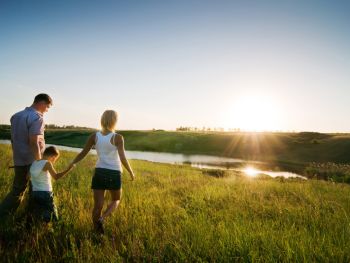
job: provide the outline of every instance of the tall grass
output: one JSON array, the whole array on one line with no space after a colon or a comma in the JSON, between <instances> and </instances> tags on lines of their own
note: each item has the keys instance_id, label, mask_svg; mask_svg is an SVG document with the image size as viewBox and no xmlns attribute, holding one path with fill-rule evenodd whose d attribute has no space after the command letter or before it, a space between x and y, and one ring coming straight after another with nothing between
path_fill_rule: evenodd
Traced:
<instances>
[{"instance_id":1,"label":"tall grass","mask_svg":"<svg viewBox=\"0 0 350 263\"><path fill-rule=\"evenodd\" d=\"M305 169L304 173L310 178L320 179L325 180L336 182L346 183L350 184L350 165L346 164L338 164L330 162L326 162L328 163L310 163Z\"/></svg>"},{"instance_id":2,"label":"tall grass","mask_svg":"<svg viewBox=\"0 0 350 263\"><path fill-rule=\"evenodd\" d=\"M40 226L27 230L21 217L24 213L23 205L15 217L2 221L0 250L2 262L108 262L131 261L175 261L198 262L208 261L227 262L281 261L288 262L350 262L350 186L345 184L333 184L325 181L309 180L283 180L248 178L238 174L217 178L189 166L178 166L140 161L131 161L137 176L136 181L130 182L127 173L123 175L123 194L121 206L106 223L106 234L102 237L97 236L91 229L91 210L93 203L90 183L96 156L88 156L67 177L55 182L54 187L61 221L48 229ZM10 188L14 171L6 169L11 160L10 146L0 145L0 198L2 199ZM57 165L57 170L62 170L73 157L74 153L64 152Z\"/></svg>"}]
</instances>

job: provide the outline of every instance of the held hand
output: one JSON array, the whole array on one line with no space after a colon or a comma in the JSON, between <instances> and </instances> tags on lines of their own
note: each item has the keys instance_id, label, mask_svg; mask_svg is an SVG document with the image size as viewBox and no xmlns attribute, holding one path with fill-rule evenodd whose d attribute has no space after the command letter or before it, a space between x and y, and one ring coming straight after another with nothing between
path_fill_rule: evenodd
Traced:
<instances>
[{"instance_id":1,"label":"held hand","mask_svg":"<svg viewBox=\"0 0 350 263\"><path fill-rule=\"evenodd\" d=\"M76 164L72 163L68 166L68 170L71 170L76 167Z\"/></svg>"}]
</instances>

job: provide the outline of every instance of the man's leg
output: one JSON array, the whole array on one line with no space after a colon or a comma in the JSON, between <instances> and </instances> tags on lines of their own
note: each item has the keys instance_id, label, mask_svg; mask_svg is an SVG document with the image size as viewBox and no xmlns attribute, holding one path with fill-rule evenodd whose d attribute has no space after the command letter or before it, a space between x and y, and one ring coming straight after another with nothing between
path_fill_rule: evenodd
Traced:
<instances>
[{"instance_id":1,"label":"man's leg","mask_svg":"<svg viewBox=\"0 0 350 263\"><path fill-rule=\"evenodd\" d=\"M2 217L16 211L22 200L23 196L28 184L29 178L29 170L30 166L26 166L15 166L15 175L13 183L12 189L7 195L0 205L0 216Z\"/></svg>"}]
</instances>

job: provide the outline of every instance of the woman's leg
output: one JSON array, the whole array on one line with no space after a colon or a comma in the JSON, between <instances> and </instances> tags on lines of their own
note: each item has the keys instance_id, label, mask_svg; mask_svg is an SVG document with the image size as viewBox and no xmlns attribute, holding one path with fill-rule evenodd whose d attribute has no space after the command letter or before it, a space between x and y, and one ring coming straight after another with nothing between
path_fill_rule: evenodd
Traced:
<instances>
[{"instance_id":1,"label":"woman's leg","mask_svg":"<svg viewBox=\"0 0 350 263\"><path fill-rule=\"evenodd\" d=\"M94 222L95 226L101 216L101 212L103 207L104 201L105 190L93 190L94 194L94 206L92 214L93 224Z\"/></svg>"},{"instance_id":2,"label":"woman's leg","mask_svg":"<svg viewBox=\"0 0 350 263\"><path fill-rule=\"evenodd\" d=\"M122 189L118 190L111 190L109 191L111 195L111 201L103 214L101 218L103 220L107 217L119 206L122 193Z\"/></svg>"}]
</instances>

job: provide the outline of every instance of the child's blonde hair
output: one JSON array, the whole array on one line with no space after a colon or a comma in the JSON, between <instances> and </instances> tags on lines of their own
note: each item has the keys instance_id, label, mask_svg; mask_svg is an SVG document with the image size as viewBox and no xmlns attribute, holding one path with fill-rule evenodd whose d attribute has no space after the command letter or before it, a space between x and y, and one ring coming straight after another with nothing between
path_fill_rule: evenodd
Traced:
<instances>
[{"instance_id":1,"label":"child's blonde hair","mask_svg":"<svg viewBox=\"0 0 350 263\"><path fill-rule=\"evenodd\" d=\"M112 131L110 132L114 132L118 117L118 115L116 111L112 110L107 110L102 114L101 119L101 125L102 129Z\"/></svg>"}]
</instances>

